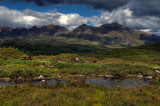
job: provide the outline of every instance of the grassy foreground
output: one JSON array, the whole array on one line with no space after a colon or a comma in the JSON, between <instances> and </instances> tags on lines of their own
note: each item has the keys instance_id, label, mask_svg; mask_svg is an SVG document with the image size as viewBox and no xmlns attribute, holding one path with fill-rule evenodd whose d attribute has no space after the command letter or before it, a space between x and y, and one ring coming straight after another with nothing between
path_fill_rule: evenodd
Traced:
<instances>
[{"instance_id":1,"label":"grassy foreground","mask_svg":"<svg viewBox=\"0 0 160 106\"><path fill-rule=\"evenodd\" d=\"M44 85L29 84L13 85L0 86L0 105L3 106L17 105L21 106L26 105L51 105L60 106L65 105L69 106L76 105L85 105L89 106L91 105L95 106L108 105L116 105L135 106L139 105L158 106L160 102L160 74L158 73L160 70L160 48L159 43L155 44L128 49L117 49L113 50L101 51L89 53L70 54L50 55L32 55L32 60L23 60L23 57L29 57L30 55L25 52L13 47L0 47L0 78L9 78L12 80L21 78L22 79L33 79L42 74L45 78L50 77L59 78L59 76L63 77L80 75L85 76L95 76L100 75L102 76L106 73L110 74L114 76L123 77L127 77L132 76L136 77L140 73L145 77L152 76L153 84L138 88L130 88L130 89L118 87L113 88L109 88L88 84L83 83L71 82L64 84L48 86Z\"/></svg>"},{"instance_id":2,"label":"grassy foreground","mask_svg":"<svg viewBox=\"0 0 160 106\"><path fill-rule=\"evenodd\" d=\"M144 87L128 89L119 87L112 88L108 88L87 84L86 84L82 86L78 85L56 86L54 85L47 88L43 86L32 84L25 84L21 85L5 86L0 87L0 105L7 106L16 105L14 106L30 105L51 106L49 105L60 106L89 106L95 106L110 105L108 106L117 105L134 106L141 105L154 106L158 106L160 102L160 86L159 84L144 86Z\"/></svg>"}]
</instances>

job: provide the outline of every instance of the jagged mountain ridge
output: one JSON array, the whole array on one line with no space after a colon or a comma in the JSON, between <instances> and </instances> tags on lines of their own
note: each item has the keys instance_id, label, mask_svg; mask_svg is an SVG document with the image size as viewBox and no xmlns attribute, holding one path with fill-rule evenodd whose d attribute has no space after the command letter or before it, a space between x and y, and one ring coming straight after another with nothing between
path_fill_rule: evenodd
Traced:
<instances>
[{"instance_id":1,"label":"jagged mountain ridge","mask_svg":"<svg viewBox=\"0 0 160 106\"><path fill-rule=\"evenodd\" d=\"M126 27L123 26L117 23L114 23L110 24L106 24L102 25L99 27L95 27L84 24L78 27L71 31L70 31L63 27L61 27L57 25L46 25L42 27L39 28L35 26L29 29L23 28L16 28L4 27L0 27L0 37L8 37L27 36L48 36L72 38L82 39L92 41L96 41L101 43L105 45L129 45L134 46L146 44L156 42L160 42L160 37L153 35L152 34L140 31L135 31Z\"/></svg>"},{"instance_id":2,"label":"jagged mountain ridge","mask_svg":"<svg viewBox=\"0 0 160 106\"><path fill-rule=\"evenodd\" d=\"M55 35L61 33L68 32L68 30L64 28L57 25L55 25L49 24L51 25L47 25L39 28L37 26L33 26L33 27L29 29L25 28L15 28L15 29L8 27L0 27L0 37L8 37L23 36L35 36L50 35Z\"/></svg>"}]
</instances>

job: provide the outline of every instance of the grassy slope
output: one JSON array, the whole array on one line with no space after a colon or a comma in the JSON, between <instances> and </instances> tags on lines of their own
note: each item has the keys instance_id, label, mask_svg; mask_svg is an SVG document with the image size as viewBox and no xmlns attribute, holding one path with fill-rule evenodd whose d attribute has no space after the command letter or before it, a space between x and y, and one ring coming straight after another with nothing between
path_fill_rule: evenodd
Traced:
<instances>
[{"instance_id":1,"label":"grassy slope","mask_svg":"<svg viewBox=\"0 0 160 106\"><path fill-rule=\"evenodd\" d=\"M100 59L107 58L116 58L128 60L144 61L147 61L155 59L159 59L160 57L160 43L157 43L153 44L142 46L126 49L127 48L121 49L116 49L110 50L100 51L84 54L82 55L87 56L91 56L96 57Z\"/></svg>"},{"instance_id":2,"label":"grassy slope","mask_svg":"<svg viewBox=\"0 0 160 106\"><path fill-rule=\"evenodd\" d=\"M35 56L36 55L55 55L63 53L81 53L94 51L99 50L101 50L101 48L91 45L81 44L64 44L58 45L60 44L56 45L52 44L36 43L34 41L34 43L18 42L5 42L7 43L2 43L0 46L3 47L12 47L17 48L22 51L23 51L29 55Z\"/></svg>"}]
</instances>

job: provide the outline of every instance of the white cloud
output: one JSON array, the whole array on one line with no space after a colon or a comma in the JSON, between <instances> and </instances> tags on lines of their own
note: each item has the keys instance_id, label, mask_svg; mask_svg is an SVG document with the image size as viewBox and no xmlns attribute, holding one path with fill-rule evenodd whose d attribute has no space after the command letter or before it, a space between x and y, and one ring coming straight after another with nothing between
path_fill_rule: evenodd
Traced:
<instances>
[{"instance_id":1,"label":"white cloud","mask_svg":"<svg viewBox=\"0 0 160 106\"><path fill-rule=\"evenodd\" d=\"M102 14L98 17L99 16L85 17L81 16L78 14L66 14L60 13L56 10L45 12L39 12L28 9L22 11L14 10L8 8L3 6L0 6L0 24L1 26L20 27L24 27L29 28L33 26L38 26L38 27L46 25L51 24L59 25L71 30L78 26L82 24L86 24L89 22L90 22L95 26L99 26L103 24L106 24L116 22L125 26L133 29L142 30L147 32L151 32L151 33L160 35L160 17L156 16L136 16L134 15L132 10L130 9L128 5L124 5L126 6L121 7L110 12L109 11L101 13Z\"/></svg>"},{"instance_id":2,"label":"white cloud","mask_svg":"<svg viewBox=\"0 0 160 106\"><path fill-rule=\"evenodd\" d=\"M160 28L160 17L152 16L134 16L133 11L129 9L129 8L126 4L126 6L121 7L110 12L104 12L99 16L101 17L93 16L95 17L91 17L90 16L89 21L91 21L94 26L99 26L103 24L106 24L116 22L130 28L134 29L143 30L147 32L150 32L154 34L160 34L160 33L157 33L150 30L154 30L158 31Z\"/></svg>"},{"instance_id":3,"label":"white cloud","mask_svg":"<svg viewBox=\"0 0 160 106\"><path fill-rule=\"evenodd\" d=\"M76 27L82 24L86 24L88 22L88 18L83 17L78 14L65 14L57 12L39 12L28 9L22 11L12 10L3 6L0 6L0 25L2 26L19 27L24 27L28 28L34 26L41 26L51 24L59 25L67 28L70 29L74 27Z\"/></svg>"}]
</instances>

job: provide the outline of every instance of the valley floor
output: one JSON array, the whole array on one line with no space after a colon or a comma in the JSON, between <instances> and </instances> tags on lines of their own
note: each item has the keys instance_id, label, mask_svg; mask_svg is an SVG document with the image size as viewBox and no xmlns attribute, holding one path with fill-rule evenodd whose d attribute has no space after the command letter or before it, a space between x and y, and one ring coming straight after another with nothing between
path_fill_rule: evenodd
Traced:
<instances>
[{"instance_id":1,"label":"valley floor","mask_svg":"<svg viewBox=\"0 0 160 106\"><path fill-rule=\"evenodd\" d=\"M160 48L159 44L154 44L152 45L142 46L134 48L128 49L118 49L112 50L100 51L89 53L68 54L52 55L40 55L30 56L25 52L12 47L4 47L0 48L0 80L3 81L27 81L35 79L39 79L38 77L42 76L41 80L42 79L48 78L61 79L65 78L68 82L66 84L62 84L46 86L45 84L40 85L32 84L28 84L10 85L0 86L0 105L50 105L100 105L153 105L158 106L160 102ZM152 83L148 85L142 87L136 88L130 88L114 87L112 88L90 84L85 83L79 79L79 76L83 76L86 78L91 76L93 77L100 76L104 78L105 74L120 78L136 77L140 76L144 78L149 78ZM75 76L71 78L69 76Z\"/></svg>"}]
</instances>

